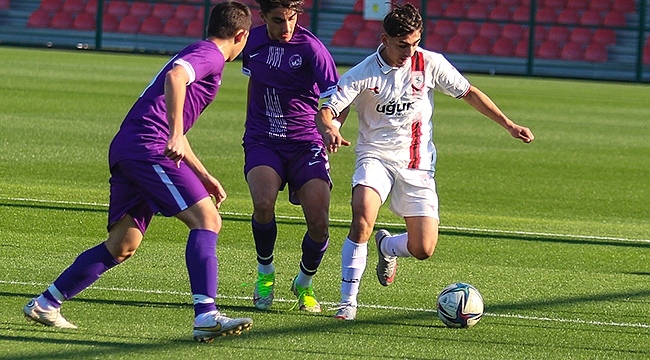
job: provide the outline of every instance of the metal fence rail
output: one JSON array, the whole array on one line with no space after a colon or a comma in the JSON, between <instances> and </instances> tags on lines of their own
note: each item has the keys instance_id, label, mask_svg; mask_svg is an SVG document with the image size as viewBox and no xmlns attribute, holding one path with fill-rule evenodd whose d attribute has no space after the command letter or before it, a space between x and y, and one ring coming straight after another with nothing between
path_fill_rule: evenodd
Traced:
<instances>
[{"instance_id":1,"label":"metal fence rail","mask_svg":"<svg viewBox=\"0 0 650 360\"><path fill-rule=\"evenodd\" d=\"M461 71L470 72L646 82L650 81L650 20L647 0L403 0L418 5L426 22L420 46L445 54ZM154 53L174 53L189 43L204 36L210 9L216 0L3 0L0 4L0 44L11 45ZM379 42L381 22L363 19L363 0L305 0L305 13L300 15L299 23L311 29L328 47L339 64L352 65L374 51ZM255 0L240 0L252 7L255 25L261 24Z\"/></svg>"}]
</instances>

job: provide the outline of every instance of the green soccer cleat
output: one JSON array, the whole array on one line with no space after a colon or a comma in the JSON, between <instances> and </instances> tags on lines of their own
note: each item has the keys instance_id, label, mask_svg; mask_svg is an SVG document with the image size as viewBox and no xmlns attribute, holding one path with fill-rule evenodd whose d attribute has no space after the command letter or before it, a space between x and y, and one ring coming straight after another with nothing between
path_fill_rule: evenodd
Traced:
<instances>
[{"instance_id":1,"label":"green soccer cleat","mask_svg":"<svg viewBox=\"0 0 650 360\"><path fill-rule=\"evenodd\" d=\"M253 300L254 306L258 309L263 310L267 310L271 307L274 297L274 291L275 273L265 274L258 272L258 275L254 290L253 296Z\"/></svg>"},{"instance_id":2,"label":"green soccer cleat","mask_svg":"<svg viewBox=\"0 0 650 360\"><path fill-rule=\"evenodd\" d=\"M300 286L296 284L296 278L293 279L291 289L293 293L297 296L299 309L304 311L317 313L321 312L321 307L315 297L314 293L313 286L311 285L305 288Z\"/></svg>"}]
</instances>

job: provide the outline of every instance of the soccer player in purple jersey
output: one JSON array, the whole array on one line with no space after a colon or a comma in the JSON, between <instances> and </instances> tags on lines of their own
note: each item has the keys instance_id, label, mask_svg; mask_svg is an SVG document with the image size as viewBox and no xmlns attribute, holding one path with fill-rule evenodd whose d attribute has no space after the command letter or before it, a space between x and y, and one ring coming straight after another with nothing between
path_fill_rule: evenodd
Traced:
<instances>
[{"instance_id":1,"label":"soccer player in purple jersey","mask_svg":"<svg viewBox=\"0 0 650 360\"><path fill-rule=\"evenodd\" d=\"M225 62L234 60L241 52L248 38L252 14L247 6L238 2L226 2L215 5L210 15L207 39L188 46L170 60L147 87L126 116L109 149L110 183L110 199L108 219L108 240L80 254L46 291L25 306L23 312L28 319L50 326L62 328L77 328L60 314L61 303L71 298L90 286L105 272L134 255L153 216L157 212L180 219L190 228L185 256L193 299L195 316L193 336L196 341L209 341L218 336L238 334L252 326L252 320L248 318L228 318L217 309L215 302L218 286L218 260L216 254L216 245L222 221L217 209L227 196L219 181L210 174L191 149L185 134L193 125L201 113L214 99L220 86Z\"/></svg>"},{"instance_id":2,"label":"soccer player in purple jersey","mask_svg":"<svg viewBox=\"0 0 650 360\"><path fill-rule=\"evenodd\" d=\"M253 296L254 305L261 310L269 309L273 301L275 280L274 251L277 235L277 225L275 217L275 206L279 192L288 184L290 201L302 207L308 229L302 240L302 256L298 273L292 282L291 289L298 299L299 309L311 312L321 312L320 305L315 297L312 282L328 245L329 207L331 183L328 158L314 120L320 99L330 96L336 88L338 75L334 61L326 48L311 32L296 23L304 0L256 0L261 9L260 14L265 24L252 29L249 40L243 52L243 73L249 77L246 126L243 142L245 157L244 172L253 202L252 229L258 263L258 274Z\"/></svg>"}]
</instances>

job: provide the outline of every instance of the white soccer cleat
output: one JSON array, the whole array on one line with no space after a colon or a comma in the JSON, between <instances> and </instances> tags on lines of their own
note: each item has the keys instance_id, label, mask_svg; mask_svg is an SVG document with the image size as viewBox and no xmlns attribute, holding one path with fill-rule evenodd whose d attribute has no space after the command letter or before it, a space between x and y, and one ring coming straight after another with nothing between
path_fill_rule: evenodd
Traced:
<instances>
[{"instance_id":1,"label":"white soccer cleat","mask_svg":"<svg viewBox=\"0 0 650 360\"><path fill-rule=\"evenodd\" d=\"M346 320L355 320L357 311L357 306L350 303L342 303L338 306L337 310L338 309L334 317L337 319Z\"/></svg>"},{"instance_id":2,"label":"white soccer cleat","mask_svg":"<svg viewBox=\"0 0 650 360\"><path fill-rule=\"evenodd\" d=\"M201 342L212 342L215 337L234 335L239 335L244 331L248 330L252 327L253 320L249 318L230 318L216 310L197 316L194 322L193 335L194 340Z\"/></svg>"},{"instance_id":3,"label":"white soccer cleat","mask_svg":"<svg viewBox=\"0 0 650 360\"><path fill-rule=\"evenodd\" d=\"M27 319L44 325L67 329L77 329L77 326L67 321L60 313L60 309L50 310L46 310L40 307L34 299L33 299L23 307L23 313Z\"/></svg>"},{"instance_id":4,"label":"white soccer cleat","mask_svg":"<svg viewBox=\"0 0 650 360\"><path fill-rule=\"evenodd\" d=\"M381 248L381 243L385 237L392 235L386 230L382 229L377 232L375 237L378 256L378 261L376 269L377 273L377 277L381 285L388 286L392 284L395 278L397 266L397 256L387 256L382 253Z\"/></svg>"}]
</instances>

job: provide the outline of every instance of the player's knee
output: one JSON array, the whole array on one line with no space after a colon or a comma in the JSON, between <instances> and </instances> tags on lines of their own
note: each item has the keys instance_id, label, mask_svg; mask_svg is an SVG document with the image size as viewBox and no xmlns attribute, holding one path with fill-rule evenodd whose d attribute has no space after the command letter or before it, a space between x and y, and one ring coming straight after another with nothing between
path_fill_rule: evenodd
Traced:
<instances>
[{"instance_id":1,"label":"player's knee","mask_svg":"<svg viewBox=\"0 0 650 360\"><path fill-rule=\"evenodd\" d=\"M412 254L416 259L421 260L425 260L429 258L433 255L433 251L429 252L421 251L419 252L414 253L416 254Z\"/></svg>"},{"instance_id":2,"label":"player's knee","mask_svg":"<svg viewBox=\"0 0 650 360\"><path fill-rule=\"evenodd\" d=\"M138 248L130 247L121 247L117 248L113 247L114 248L109 248L109 251L115 260L121 263L132 257L135 253L137 249Z\"/></svg>"},{"instance_id":3,"label":"player's knee","mask_svg":"<svg viewBox=\"0 0 650 360\"><path fill-rule=\"evenodd\" d=\"M122 253L122 255L115 260L117 260L121 263L130 258L135 254L136 250L134 249Z\"/></svg>"},{"instance_id":4,"label":"player's knee","mask_svg":"<svg viewBox=\"0 0 650 360\"><path fill-rule=\"evenodd\" d=\"M329 222L328 215L327 211L318 212L310 211L305 211L306 216L305 217L307 227L309 235L314 241L320 242L326 240L328 235L329 227Z\"/></svg>"},{"instance_id":5,"label":"player's knee","mask_svg":"<svg viewBox=\"0 0 650 360\"><path fill-rule=\"evenodd\" d=\"M218 212L213 213L215 214L211 214L205 218L205 223L202 227L202 228L213 231L213 232L218 233L219 233L222 227L222 219Z\"/></svg>"},{"instance_id":6,"label":"player's knee","mask_svg":"<svg viewBox=\"0 0 650 360\"><path fill-rule=\"evenodd\" d=\"M254 208L254 212L253 216L256 221L261 224L267 224L271 222L274 218L275 217L274 208L272 207L261 207L255 206Z\"/></svg>"},{"instance_id":7,"label":"player's knee","mask_svg":"<svg viewBox=\"0 0 650 360\"><path fill-rule=\"evenodd\" d=\"M182 219L190 229L203 229L212 231L217 233L221 230L222 224L222 220L219 214L216 209L205 209L200 211L192 216L182 218Z\"/></svg>"},{"instance_id":8,"label":"player's knee","mask_svg":"<svg viewBox=\"0 0 650 360\"><path fill-rule=\"evenodd\" d=\"M434 255L433 254L435 249L435 244L421 244L423 245L415 246L409 246L408 249L412 256L419 260L425 260L429 258Z\"/></svg>"},{"instance_id":9,"label":"player's knee","mask_svg":"<svg viewBox=\"0 0 650 360\"><path fill-rule=\"evenodd\" d=\"M367 240L371 237L373 230L372 225L365 221L361 220L362 221L355 221L351 224L350 235L355 240Z\"/></svg>"},{"instance_id":10,"label":"player's knee","mask_svg":"<svg viewBox=\"0 0 650 360\"><path fill-rule=\"evenodd\" d=\"M318 243L323 242L327 240L329 236L328 229L328 225L326 221L322 223L312 224L308 224L308 231L309 237L313 240Z\"/></svg>"},{"instance_id":11,"label":"player's knee","mask_svg":"<svg viewBox=\"0 0 650 360\"><path fill-rule=\"evenodd\" d=\"M255 213L258 214L267 216L274 213L275 205L275 199L268 197L261 197L253 199L253 205Z\"/></svg>"}]
</instances>

